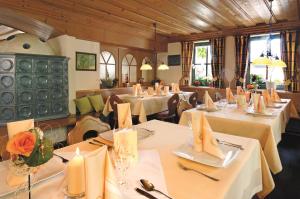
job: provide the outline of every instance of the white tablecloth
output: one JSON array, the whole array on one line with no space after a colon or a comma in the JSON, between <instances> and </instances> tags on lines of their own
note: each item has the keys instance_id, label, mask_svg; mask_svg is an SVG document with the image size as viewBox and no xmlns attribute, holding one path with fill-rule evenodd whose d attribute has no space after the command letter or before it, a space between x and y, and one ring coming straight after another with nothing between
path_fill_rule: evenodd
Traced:
<instances>
[{"instance_id":1,"label":"white tablecloth","mask_svg":"<svg viewBox=\"0 0 300 199\"><path fill-rule=\"evenodd\" d=\"M197 199L201 198L206 199L251 199L255 193L260 192L260 196L266 196L274 187L274 183L264 156L261 151L259 142L257 140L229 135L225 134L215 133L215 135L218 139L233 142L237 144L241 144L244 148L232 164L225 168L215 168L203 165L199 165L204 172L220 179L220 181L216 182L192 171L186 171L181 169L178 165L178 158L171 152L182 144L186 143L192 137L192 130L186 127L155 120L138 125L155 131L154 135L139 142L139 149L143 150L152 149L156 149L159 153L161 164L165 178L168 193L175 199ZM60 176L42 183L33 189L33 198L46 199L59 199L61 195L62 183L64 176ZM95 150L98 146L92 145L86 141L57 150L57 152L74 152L77 146L82 151L90 151ZM140 170L136 173L142 178L147 176L147 174ZM153 167L157 167L157 161L153 160ZM145 197L140 196L141 199Z\"/></svg>"},{"instance_id":2,"label":"white tablecloth","mask_svg":"<svg viewBox=\"0 0 300 199\"><path fill-rule=\"evenodd\" d=\"M287 104L281 104L283 108L277 109L267 109L275 112L276 117L255 116L247 114L244 112L237 109L235 104L227 106L219 111L213 112L207 112L206 115L209 123L214 131L235 135L252 138L258 139L259 140L266 157L267 161L272 172L275 174L282 170L282 166L279 155L278 151L277 146L281 139L281 135L284 131L287 123L290 117L294 107L291 101L289 99ZM198 109L192 109L186 111L182 113L179 124L184 125L188 125L188 121L190 120L190 113Z\"/></svg>"}]
</instances>

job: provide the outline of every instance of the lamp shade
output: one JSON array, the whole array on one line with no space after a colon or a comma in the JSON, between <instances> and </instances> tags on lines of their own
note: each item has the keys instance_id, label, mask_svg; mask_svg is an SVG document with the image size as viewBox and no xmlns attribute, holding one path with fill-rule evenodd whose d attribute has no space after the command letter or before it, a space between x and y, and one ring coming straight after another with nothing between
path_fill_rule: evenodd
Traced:
<instances>
[{"instance_id":1,"label":"lamp shade","mask_svg":"<svg viewBox=\"0 0 300 199\"><path fill-rule=\"evenodd\" d=\"M163 63L159 65L158 70L169 70L169 66Z\"/></svg>"},{"instance_id":2,"label":"lamp shade","mask_svg":"<svg viewBox=\"0 0 300 199\"><path fill-rule=\"evenodd\" d=\"M268 66L272 64L272 60L264 56L262 57L263 56L256 58L252 61L253 66L254 65L266 65Z\"/></svg>"},{"instance_id":3,"label":"lamp shade","mask_svg":"<svg viewBox=\"0 0 300 199\"><path fill-rule=\"evenodd\" d=\"M142 64L141 68L140 66L140 70L152 70L152 66L150 64L146 63L144 64Z\"/></svg>"},{"instance_id":4,"label":"lamp shade","mask_svg":"<svg viewBox=\"0 0 300 199\"><path fill-rule=\"evenodd\" d=\"M281 60L278 59L272 60L271 66L270 64L269 67L279 67L283 68L287 67L286 63Z\"/></svg>"}]
</instances>

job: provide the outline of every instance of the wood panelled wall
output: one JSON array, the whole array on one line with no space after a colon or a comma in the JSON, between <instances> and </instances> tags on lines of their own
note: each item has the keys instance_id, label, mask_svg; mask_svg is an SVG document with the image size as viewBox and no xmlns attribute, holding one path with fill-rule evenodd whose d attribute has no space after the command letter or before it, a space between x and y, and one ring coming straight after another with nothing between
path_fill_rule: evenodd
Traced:
<instances>
[{"instance_id":1,"label":"wood panelled wall","mask_svg":"<svg viewBox=\"0 0 300 199\"><path fill-rule=\"evenodd\" d=\"M122 60L126 54L132 54L136 60L137 62L137 82L142 76L142 74L140 68L142 64L143 59L146 57L151 58L149 59L154 60L154 55L153 51L147 51L138 49L130 48L125 48L108 44L101 44L101 52L103 51L107 51L113 54L114 57L116 62L116 78L120 79L119 80L119 85L120 87L124 86L122 83ZM151 72L153 73L153 77L155 77L155 70L154 68ZM150 82L145 82L148 83Z\"/></svg>"}]
</instances>

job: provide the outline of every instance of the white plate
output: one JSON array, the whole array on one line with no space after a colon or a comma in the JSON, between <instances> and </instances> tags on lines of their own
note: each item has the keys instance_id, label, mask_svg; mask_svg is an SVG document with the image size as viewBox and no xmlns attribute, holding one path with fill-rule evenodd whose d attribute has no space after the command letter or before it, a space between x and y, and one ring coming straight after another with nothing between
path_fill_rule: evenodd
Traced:
<instances>
[{"instance_id":1,"label":"white plate","mask_svg":"<svg viewBox=\"0 0 300 199\"><path fill-rule=\"evenodd\" d=\"M201 111L214 112L219 111L219 109L207 109L205 105L199 105L196 109Z\"/></svg>"},{"instance_id":2,"label":"white plate","mask_svg":"<svg viewBox=\"0 0 300 199\"><path fill-rule=\"evenodd\" d=\"M276 116L273 112L269 112L267 111L264 113L260 113L253 111L255 110L250 109L249 111L249 109L245 112L248 114L255 116L260 116L271 117L275 117Z\"/></svg>"},{"instance_id":3,"label":"white plate","mask_svg":"<svg viewBox=\"0 0 300 199\"><path fill-rule=\"evenodd\" d=\"M275 103L279 103L284 104L288 102L288 100L285 100L281 99L281 101L275 101Z\"/></svg>"},{"instance_id":4,"label":"white plate","mask_svg":"<svg viewBox=\"0 0 300 199\"><path fill-rule=\"evenodd\" d=\"M137 132L138 140L142 140L150 136L154 135L154 131L146 129L147 128L136 128ZM108 132L101 133L99 136L104 139L109 141L113 142L113 135L112 131L106 131Z\"/></svg>"},{"instance_id":5,"label":"white plate","mask_svg":"<svg viewBox=\"0 0 300 199\"><path fill-rule=\"evenodd\" d=\"M193 146L192 144L185 144L183 145L182 145L174 151L172 152L176 155L183 158L199 163L207 165L214 167L222 168L226 167L236 158L240 151L238 148L221 144L219 144L220 149L222 150L225 156L224 160L221 159L211 155L205 152L198 152L194 151Z\"/></svg>"},{"instance_id":6,"label":"white plate","mask_svg":"<svg viewBox=\"0 0 300 199\"><path fill-rule=\"evenodd\" d=\"M278 109L282 108L282 105L276 104L272 105L269 105L271 106L267 105L267 108L271 108Z\"/></svg>"}]
</instances>

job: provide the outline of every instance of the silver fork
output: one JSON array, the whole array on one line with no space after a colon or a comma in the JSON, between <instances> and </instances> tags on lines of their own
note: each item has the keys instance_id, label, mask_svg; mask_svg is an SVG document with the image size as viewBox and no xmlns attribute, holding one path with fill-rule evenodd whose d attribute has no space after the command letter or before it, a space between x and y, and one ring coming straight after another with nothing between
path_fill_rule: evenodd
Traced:
<instances>
[{"instance_id":1,"label":"silver fork","mask_svg":"<svg viewBox=\"0 0 300 199\"><path fill-rule=\"evenodd\" d=\"M221 144L231 146L237 148L241 149L239 150L243 150L245 149L241 146L243 145L240 145L229 142L217 139L216 139L219 144Z\"/></svg>"},{"instance_id":2,"label":"silver fork","mask_svg":"<svg viewBox=\"0 0 300 199\"><path fill-rule=\"evenodd\" d=\"M187 171L190 171L188 170L193 171L202 175L210 179L215 181L219 181L219 179L215 178L204 173L200 171L185 167L185 166L180 163L178 163L180 168Z\"/></svg>"}]
</instances>

